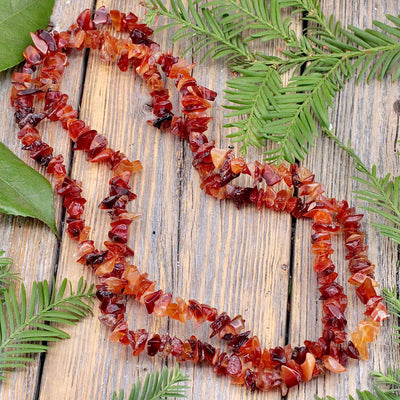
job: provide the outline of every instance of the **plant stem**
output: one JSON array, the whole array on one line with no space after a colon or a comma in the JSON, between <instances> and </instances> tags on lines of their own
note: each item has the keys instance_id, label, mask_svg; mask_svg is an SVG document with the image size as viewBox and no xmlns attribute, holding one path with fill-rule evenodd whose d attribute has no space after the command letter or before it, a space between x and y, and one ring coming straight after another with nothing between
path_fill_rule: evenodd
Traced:
<instances>
[{"instance_id":1,"label":"plant stem","mask_svg":"<svg viewBox=\"0 0 400 400\"><path fill-rule=\"evenodd\" d=\"M52 310L57 307L69 302L74 299L90 299L93 295L86 293L82 293L78 294L71 294L68 298L63 298L53 303L51 303L46 307L41 310L36 314L32 315L32 317L27 320L11 333L9 337L5 341L0 343L0 353L2 353L10 344L13 340L18 340L18 336L23 330L31 325L37 321L42 319L42 315ZM31 297L30 301L35 301ZM37 295L37 292L34 294Z\"/></svg>"},{"instance_id":2,"label":"plant stem","mask_svg":"<svg viewBox=\"0 0 400 400\"><path fill-rule=\"evenodd\" d=\"M266 65L273 65L276 67L290 65L301 65L308 62L317 61L323 61L329 59L348 59L357 58L362 56L366 56L372 54L382 52L400 51L400 43L397 44L374 47L373 48L361 49L349 51L333 53L313 54L308 55L300 57L296 56L295 61L288 59L282 59L276 58L272 60L263 60Z\"/></svg>"},{"instance_id":3,"label":"plant stem","mask_svg":"<svg viewBox=\"0 0 400 400\"><path fill-rule=\"evenodd\" d=\"M218 35L213 32L193 23L189 20L181 18L177 15L172 13L167 10L163 10L162 15L178 22L183 26L185 26L198 33L205 36L212 37L213 39L222 43L233 50L246 60L249 61L254 61L255 56L252 52L247 52L225 38Z\"/></svg>"},{"instance_id":4,"label":"plant stem","mask_svg":"<svg viewBox=\"0 0 400 400\"><path fill-rule=\"evenodd\" d=\"M298 5L298 6L304 9L308 14L308 16L313 18L317 24L319 24L330 37L336 39L335 35L327 25L325 16L320 12L320 7L313 1L311 1L311 4L305 0L298 0L296 1Z\"/></svg>"},{"instance_id":5,"label":"plant stem","mask_svg":"<svg viewBox=\"0 0 400 400\"><path fill-rule=\"evenodd\" d=\"M334 135L332 131L327 129L323 129L324 133L338 145L342 149L348 153L355 163L358 170L366 175L367 175L374 187L385 200L386 201L386 205L400 220L400 209L395 205L390 197L384 189L380 183L379 178L378 178L372 174L354 151L353 149L343 143Z\"/></svg>"},{"instance_id":6,"label":"plant stem","mask_svg":"<svg viewBox=\"0 0 400 400\"><path fill-rule=\"evenodd\" d=\"M330 79L331 75L335 73L335 71L339 68L343 61L343 60L339 59L332 67L330 71L325 74L324 78L319 80L318 84L310 91L308 92L305 100L301 103L289 124L285 135L281 141L281 146L282 150L278 159L278 163L285 159L283 152L284 147L285 148L284 144L289 140L292 129L301 114L306 108L310 106L310 103L313 98L315 93L324 85L326 81ZM290 90L290 86L288 89Z\"/></svg>"},{"instance_id":7,"label":"plant stem","mask_svg":"<svg viewBox=\"0 0 400 400\"><path fill-rule=\"evenodd\" d=\"M250 17L254 20L259 22L263 24L271 30L277 33L281 38L283 40L287 42L291 42L292 38L284 31L280 29L272 23L265 19L262 19L257 13L251 12L247 9L243 7L235 0L224 0L228 3L232 5L242 12Z\"/></svg>"}]
</instances>

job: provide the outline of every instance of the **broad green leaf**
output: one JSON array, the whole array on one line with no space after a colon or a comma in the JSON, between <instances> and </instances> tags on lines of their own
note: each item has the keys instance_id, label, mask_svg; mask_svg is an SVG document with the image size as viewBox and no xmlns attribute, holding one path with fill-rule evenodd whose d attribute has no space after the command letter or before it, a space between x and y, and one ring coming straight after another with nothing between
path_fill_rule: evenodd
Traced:
<instances>
[{"instance_id":1,"label":"broad green leaf","mask_svg":"<svg viewBox=\"0 0 400 400\"><path fill-rule=\"evenodd\" d=\"M53 8L55 0L11 0L1 2L0 11L0 71L10 68L14 66L23 60L23 50L31 43L30 32L34 32L38 29L44 29L47 27Z\"/></svg>"},{"instance_id":2,"label":"broad green leaf","mask_svg":"<svg viewBox=\"0 0 400 400\"><path fill-rule=\"evenodd\" d=\"M7 214L36 218L42 221L50 227L54 233L58 236L55 220L53 202L53 195L50 183L41 175L13 154L4 144L0 143L0 212Z\"/></svg>"}]
</instances>

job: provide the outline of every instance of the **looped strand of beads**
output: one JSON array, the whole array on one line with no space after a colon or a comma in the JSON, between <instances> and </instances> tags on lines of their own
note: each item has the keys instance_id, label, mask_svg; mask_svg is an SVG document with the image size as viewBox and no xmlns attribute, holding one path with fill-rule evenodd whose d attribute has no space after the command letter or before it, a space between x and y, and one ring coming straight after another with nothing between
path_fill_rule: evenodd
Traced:
<instances>
[{"instance_id":1,"label":"looped strand of beads","mask_svg":"<svg viewBox=\"0 0 400 400\"><path fill-rule=\"evenodd\" d=\"M171 355L179 361L203 362L210 364L216 374L230 376L234 383L244 385L250 389L267 391L280 387L283 392L301 382L306 382L328 370L340 373L346 371L348 358L368 359L367 344L375 340L381 323L388 316L386 308L375 289L378 285L374 279L374 266L367 257L367 247L360 223L362 216L345 202L325 197L323 186L314 181L314 175L304 167L262 164L258 161L247 163L231 150L218 149L205 135L211 119L207 112L216 96L215 92L198 84L190 73L194 65L172 55L171 51L162 52L159 45L150 39L153 31L131 13L126 14L100 7L93 18L90 11L85 9L67 31L50 33L41 30L31 34L33 42L24 52L26 61L21 72L13 73L11 101L20 130L18 136L29 155L55 177L57 194L64 197L63 204L67 211L66 230L69 237L78 243L78 261L92 269L99 280L97 295L100 302L101 322L112 329L111 341L131 346L134 356L146 350L148 355ZM98 51L102 62L116 62L122 72L132 69L143 79L151 97L154 120L147 123L188 141L193 155L193 166L199 173L202 191L220 200L232 200L238 208L246 204L254 204L259 210L266 208L313 220L312 251L315 256L313 267L316 273L323 306L323 335L316 341L305 340L303 347L286 346L263 350L257 337L244 330L245 322L241 316L232 317L194 299L187 301L156 288L156 283L127 260L135 254L129 246L129 226L139 215L127 211L128 204L137 198L130 185L131 175L143 169L140 161L130 161L127 156L108 147L106 138L77 118L78 114L68 102L68 96L58 90L71 51L86 48ZM86 200L83 196L80 183L68 177L62 155L54 156L52 148L43 141L37 127L43 119L60 122L74 143L73 149L84 151L89 162L106 164L113 174L109 184L109 194L98 207L107 211L111 218L108 240L104 242L105 250L96 249L89 237L90 229L83 218ZM127 296L145 305L148 313L185 322L192 319L195 328L208 321L211 329L210 338L217 336L226 342L225 351L193 336L184 340L164 334L150 334L144 329L130 330L125 318ZM366 319L361 321L348 342L345 334L347 297L336 280L338 274L331 259L331 236L340 232L344 236L350 273L349 283L356 287L357 296L366 307ZM162 76L175 81L175 86L181 97L182 115L176 117ZM232 184L242 173L253 178L253 187L244 187ZM130 39L112 37L106 27L127 33ZM33 105L41 101L44 109L36 111ZM287 188L275 189L278 184Z\"/></svg>"}]
</instances>

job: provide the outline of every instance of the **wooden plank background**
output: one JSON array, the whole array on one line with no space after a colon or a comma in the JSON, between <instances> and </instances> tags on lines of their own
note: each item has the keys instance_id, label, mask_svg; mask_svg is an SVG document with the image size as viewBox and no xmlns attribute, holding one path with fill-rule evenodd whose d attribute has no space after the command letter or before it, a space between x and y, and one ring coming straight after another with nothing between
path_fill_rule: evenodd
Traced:
<instances>
[{"instance_id":1,"label":"wooden plank background","mask_svg":"<svg viewBox=\"0 0 400 400\"><path fill-rule=\"evenodd\" d=\"M299 345L307 338L317 339L321 317L309 240L312 226L306 221L292 222L289 216L266 211L257 212L251 207L237 211L232 204L217 202L200 192L198 176L191 167L191 155L186 143L148 126L148 94L133 73L120 73L116 66L100 63L96 53L88 56L77 55L70 58L62 89L69 94L73 105L79 108L81 118L108 138L111 146L142 162L145 169L134 177L133 186L138 198L132 208L144 215L133 224L130 244L135 250L135 264L159 282L161 287L187 299L193 297L234 315L241 314L264 346ZM0 384L0 399L34 400L111 399L113 390L127 389L147 371L160 370L169 360L142 355L134 359L127 348L108 342L109 331L98 322L96 306L95 317L86 319L75 328L66 328L71 334L71 339L51 346L50 351L27 368L10 374L7 382ZM377 164L380 171L397 173L398 165L396 146L398 123L392 104L399 96L399 87L389 80L356 86L352 80L338 96L331 120L336 133L344 141L350 140L367 165ZM65 277L76 283L82 274L90 283L95 281L92 275L74 261L75 245L65 239L60 244L40 222L0 215L0 247L15 260L15 268L23 274L26 286L36 279L48 279L56 272L58 283ZM339 376L331 374L289 391L287 399L306 400L329 394L343 400L358 389L372 388L369 372L399 362L399 353L393 350L389 329L385 327L371 350L371 360L363 363L350 362L348 372ZM349 158L329 140L320 138L303 164L316 173L318 182L325 182L328 195L350 200L359 207L352 194L359 186L349 178L353 171ZM75 153L71 165L73 177L83 181L84 196L89 199L86 217L96 243L102 243L109 219L95 208L107 192L108 171L96 165L88 165L81 154ZM206 367L182 364L181 368L192 378L188 399L260 399L282 399L281 393L252 393L230 384L227 378L218 378ZM372 26L372 19L383 20L385 13L400 14L398 1L361 0L332 2L324 0L322 6L327 15L334 13L342 22L364 28ZM217 91L219 96L212 109L214 119L210 134L222 148L229 144L223 124L222 93L230 74L222 62L207 62L195 69L194 75L200 83ZM367 216L363 225L367 233L371 258L377 265L376 276L381 285L391 287L396 283L397 247L371 229L369 222L377 217ZM109 0L97 3L93 0L56 1L52 22L57 30L66 29L83 9L102 5L143 16L144 10L136 0ZM24 160L33 165L15 139L17 131L9 104L11 71L0 73L0 101L4 112L0 118L0 139ZM129 304L131 323L149 330L184 337L192 335L192 324L183 325L175 321L150 317L137 304ZM59 127L48 124L42 130L47 140L59 153L68 154L71 150L66 136ZM354 327L363 311L350 291L348 315L350 328ZM154 36L164 49L170 47L171 31L162 31ZM339 245L337 264L344 283L347 275L343 251ZM197 337L207 338L209 329L203 327L195 332ZM62 226L60 202L55 198L58 221ZM174 54L181 55L183 45L173 45ZM252 151L247 160L262 158ZM301 29L300 21L294 21L294 27Z\"/></svg>"}]
</instances>

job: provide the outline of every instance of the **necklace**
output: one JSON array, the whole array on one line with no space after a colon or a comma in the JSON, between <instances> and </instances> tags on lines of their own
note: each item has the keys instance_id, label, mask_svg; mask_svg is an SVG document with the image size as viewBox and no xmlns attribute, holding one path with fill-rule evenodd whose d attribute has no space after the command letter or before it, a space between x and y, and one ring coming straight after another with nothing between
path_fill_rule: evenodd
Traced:
<instances>
[{"instance_id":1,"label":"necklace","mask_svg":"<svg viewBox=\"0 0 400 400\"><path fill-rule=\"evenodd\" d=\"M64 199L63 204L67 211L66 230L69 237L78 243L78 261L92 269L99 280L97 295L100 302L101 322L112 329L111 340L131 346L134 356L146 351L148 355L171 355L179 361L203 362L211 365L216 374L230 376L235 384L241 384L253 390L270 390L280 387L284 394L289 388L323 374L327 370L339 373L346 371L348 358L368 359L367 344L375 340L381 323L389 315L377 291L373 273L375 267L367 257L367 247L360 226L361 216L345 202L325 197L322 185L314 181L314 176L305 167L261 164L257 161L247 163L231 150L217 149L205 134L210 118L207 112L216 96L215 92L199 85L191 75L192 64L161 50L150 38L153 30L138 21L137 16L101 7L92 19L91 10L85 10L67 31L50 33L41 30L32 35L33 44L24 51L26 61L21 72L14 73L11 101L20 130L18 136L25 150L56 179L55 189ZM127 211L128 204L136 198L129 184L131 176L142 169L140 161L130 161L127 156L108 147L106 138L77 118L78 114L68 102L68 96L58 91L70 51L90 48L99 52L101 61L116 62L121 71L132 69L142 78L151 96L154 120L148 123L188 141L193 155L193 166L198 171L203 192L220 200L232 200L238 208L246 204L286 212L297 218L303 217L313 219L312 252L315 256L313 267L316 273L323 307L323 335L316 341L307 340L302 347L287 346L263 350L257 337L246 331L242 316L232 317L194 299L187 301L156 288L156 283L127 260L134 252L128 245L130 225L138 215ZM83 216L86 201L79 183L67 175L62 155L54 156L52 148L43 141L36 126L45 118L51 121L60 121L74 143L74 151L83 150L89 162L106 164L112 172L109 194L98 207L107 211L111 218L109 240L104 242L105 250L96 249L89 237L90 228L86 225ZM185 322L192 319L195 327L210 321L211 337L217 336L225 342L224 348L218 348L193 336L184 340L164 334L150 334L144 329L130 330L125 318L127 296L144 304L148 313ZM331 237L339 232L343 235L351 274L349 279L362 303L366 305L365 317L347 342L345 311L347 307L347 297L336 280L338 275L331 259ZM162 77L174 80L182 105L182 115L176 116ZM252 188L232 184L242 174L249 175L254 181ZM115 38L106 27L129 34L129 39ZM43 103L41 111L34 108Z\"/></svg>"}]
</instances>

